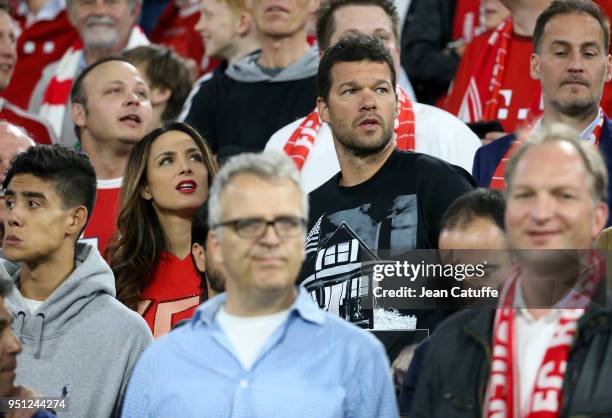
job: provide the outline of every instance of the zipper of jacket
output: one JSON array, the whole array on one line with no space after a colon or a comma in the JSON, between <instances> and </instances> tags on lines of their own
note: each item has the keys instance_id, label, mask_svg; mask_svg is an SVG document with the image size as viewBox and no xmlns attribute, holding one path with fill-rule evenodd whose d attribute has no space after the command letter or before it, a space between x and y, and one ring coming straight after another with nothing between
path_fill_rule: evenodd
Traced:
<instances>
[{"instance_id":1,"label":"zipper of jacket","mask_svg":"<svg viewBox=\"0 0 612 418\"><path fill-rule=\"evenodd\" d=\"M467 334L476 340L484 348L487 359L487 362L485 366L484 374L487 375L489 372L490 365L492 361L492 354L490 349L488 345L484 339L479 335L473 332L467 327L463 329ZM479 416L482 416L482 410L484 399L486 387L486 383L479 385L478 400ZM481 381L483 381L482 374L481 375ZM486 382L486 379L483 380Z\"/></svg>"}]
</instances>

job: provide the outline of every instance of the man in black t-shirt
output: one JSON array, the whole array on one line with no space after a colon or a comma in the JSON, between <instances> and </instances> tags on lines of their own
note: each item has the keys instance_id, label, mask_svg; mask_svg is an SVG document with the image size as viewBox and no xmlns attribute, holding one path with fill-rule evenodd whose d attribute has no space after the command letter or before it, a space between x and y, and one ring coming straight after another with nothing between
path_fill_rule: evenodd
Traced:
<instances>
[{"instance_id":1,"label":"man in black t-shirt","mask_svg":"<svg viewBox=\"0 0 612 418\"><path fill-rule=\"evenodd\" d=\"M392 59L385 47L375 38L363 34L344 39L326 51L319 65L317 106L321 119L330 125L341 169L338 174L310 194L309 233L306 240L306 260L300 279L302 284L313 293L320 306L364 327L377 327L375 317L363 310L370 293L369 279L364 275L363 264L381 259L380 251L390 250L395 254L412 249L437 249L440 218L455 198L473 188L474 181L466 171L436 158L419 153L396 151L393 131L397 112L396 77ZM444 316L438 312L431 311L421 315L415 312L416 326L431 328Z\"/></svg>"}]
</instances>

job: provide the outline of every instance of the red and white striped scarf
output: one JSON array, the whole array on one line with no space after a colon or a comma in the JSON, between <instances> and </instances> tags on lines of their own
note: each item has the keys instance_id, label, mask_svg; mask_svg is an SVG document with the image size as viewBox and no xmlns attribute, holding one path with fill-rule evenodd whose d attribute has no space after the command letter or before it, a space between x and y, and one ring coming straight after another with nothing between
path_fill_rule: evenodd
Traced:
<instances>
[{"instance_id":1,"label":"red and white striped scarf","mask_svg":"<svg viewBox=\"0 0 612 418\"><path fill-rule=\"evenodd\" d=\"M44 93L39 115L49 121L57 137L61 139L61 134L64 117L69 100L71 90L74 79L78 74L83 52L83 45L81 40L77 39L73 45L66 51L59 62L54 75L50 81ZM150 44L145 35L139 27L133 27L125 51L139 46Z\"/></svg>"},{"instance_id":2,"label":"red and white striped scarf","mask_svg":"<svg viewBox=\"0 0 612 418\"><path fill-rule=\"evenodd\" d=\"M525 140L524 135L519 135L506 152L498 164L493 174L489 187L490 189L505 190L506 186L505 179L505 171L507 162L511 156ZM605 114L604 112L600 107L597 122L593 130L586 139L588 141L599 147L601 139L601 135L605 118ZM542 122L542 117L539 117L533 124L531 128L532 130L537 129Z\"/></svg>"},{"instance_id":3,"label":"red and white striped scarf","mask_svg":"<svg viewBox=\"0 0 612 418\"><path fill-rule=\"evenodd\" d=\"M301 170L313 146L322 124L317 110L315 109L302 121L292 134L283 148L285 153L293 159L299 170ZM398 116L395 121L394 128L396 136L396 145L398 149L415 151L415 117L412 103L406 92L402 88L398 86L396 90L398 101Z\"/></svg>"},{"instance_id":4,"label":"red and white striped scarf","mask_svg":"<svg viewBox=\"0 0 612 418\"><path fill-rule=\"evenodd\" d=\"M521 271L520 267L516 268L504 287L500 300L501 308L497 310L493 327L492 360L484 407L484 418L558 418L562 402L562 388L570 347L576 335L578 319L582 316L601 279L603 272L603 258L594 251L589 255L589 262L587 268L568 298L562 302L563 306L556 327L536 376L527 411L520 411L519 388L521 381L518 377L515 355L517 349L514 332L515 320L514 296Z\"/></svg>"}]
</instances>

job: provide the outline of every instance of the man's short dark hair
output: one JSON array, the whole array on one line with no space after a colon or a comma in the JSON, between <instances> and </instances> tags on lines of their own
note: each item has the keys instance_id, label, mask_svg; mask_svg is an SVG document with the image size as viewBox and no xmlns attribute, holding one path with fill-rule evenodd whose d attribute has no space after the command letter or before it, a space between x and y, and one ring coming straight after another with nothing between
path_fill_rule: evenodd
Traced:
<instances>
[{"instance_id":1,"label":"man's short dark hair","mask_svg":"<svg viewBox=\"0 0 612 418\"><path fill-rule=\"evenodd\" d=\"M52 183L56 192L62 201L62 206L64 210L77 206L86 206L88 213L88 221L91 216L95 202L97 185L95 172L87 155L74 149L58 144L53 145L37 145L29 148L14 159L3 183L4 190L8 187L13 177L19 174L29 174Z\"/></svg>"},{"instance_id":2,"label":"man's short dark hair","mask_svg":"<svg viewBox=\"0 0 612 418\"><path fill-rule=\"evenodd\" d=\"M184 102L188 96L194 81L192 74L185 60L169 48L159 45L149 45L145 46L140 46L125 52L123 54L134 66L143 65L151 88L168 89L171 93L164 111L161 117L162 122L167 122L174 121L180 113Z\"/></svg>"},{"instance_id":3,"label":"man's short dark hair","mask_svg":"<svg viewBox=\"0 0 612 418\"><path fill-rule=\"evenodd\" d=\"M504 195L499 191L479 188L471 191L459 197L448 207L441 220L441 230L461 229L467 227L475 218L486 218L491 220L503 231L505 231L504 220L504 214L506 206Z\"/></svg>"},{"instance_id":4,"label":"man's short dark hair","mask_svg":"<svg viewBox=\"0 0 612 418\"><path fill-rule=\"evenodd\" d=\"M321 3L316 15L316 30L318 46L323 51L329 48L332 35L335 30L335 21L333 15L340 8L348 6L371 6L380 7L386 14L390 18L396 42L400 41L400 20L395 3L391 0L329 0Z\"/></svg>"},{"instance_id":5,"label":"man's short dark hair","mask_svg":"<svg viewBox=\"0 0 612 418\"><path fill-rule=\"evenodd\" d=\"M542 13L537 19L533 35L533 39L534 51L539 54L541 51L541 45L545 27L548 22L555 16L571 14L587 14L594 18L599 24L602 30L604 38L604 49L603 53L607 55L610 43L610 25L608 19L597 4L589 0L554 0Z\"/></svg>"},{"instance_id":6,"label":"man's short dark hair","mask_svg":"<svg viewBox=\"0 0 612 418\"><path fill-rule=\"evenodd\" d=\"M396 84L396 74L393 59L385 46L376 38L368 35L360 34L348 36L342 39L335 45L326 50L320 62L318 70L317 79L318 96L322 98L327 102L332 83L331 74L332 67L337 63L346 62L354 62L369 61L379 63L386 63L390 69L392 86L395 91Z\"/></svg>"},{"instance_id":7,"label":"man's short dark hair","mask_svg":"<svg viewBox=\"0 0 612 418\"><path fill-rule=\"evenodd\" d=\"M87 98L85 90L83 87L84 80L91 71L101 65L111 61L119 61L131 64L126 58L118 55L113 55L102 58L84 69L77 77L73 83L70 95L70 100L72 104L77 103L83 105L87 112ZM78 140L80 141L80 127L75 124L75 133Z\"/></svg>"}]
</instances>

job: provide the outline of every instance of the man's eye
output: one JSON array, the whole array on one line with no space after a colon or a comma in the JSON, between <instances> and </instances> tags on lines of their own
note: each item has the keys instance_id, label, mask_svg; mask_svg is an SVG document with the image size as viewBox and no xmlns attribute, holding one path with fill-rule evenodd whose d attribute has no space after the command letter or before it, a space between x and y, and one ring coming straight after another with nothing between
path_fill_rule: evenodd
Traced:
<instances>
[{"instance_id":1,"label":"man's eye","mask_svg":"<svg viewBox=\"0 0 612 418\"><path fill-rule=\"evenodd\" d=\"M352 95L356 93L356 89L347 89L342 92L343 95Z\"/></svg>"},{"instance_id":2,"label":"man's eye","mask_svg":"<svg viewBox=\"0 0 612 418\"><path fill-rule=\"evenodd\" d=\"M15 204L13 200L6 200L5 202L5 206L8 208L12 208L16 205Z\"/></svg>"},{"instance_id":3,"label":"man's eye","mask_svg":"<svg viewBox=\"0 0 612 418\"><path fill-rule=\"evenodd\" d=\"M378 87L376 90L377 93L381 94L385 94L389 92L389 90L387 88L383 87Z\"/></svg>"},{"instance_id":4,"label":"man's eye","mask_svg":"<svg viewBox=\"0 0 612 418\"><path fill-rule=\"evenodd\" d=\"M41 206L40 205L38 202L34 201L28 201L28 208L33 209L35 209Z\"/></svg>"}]
</instances>

